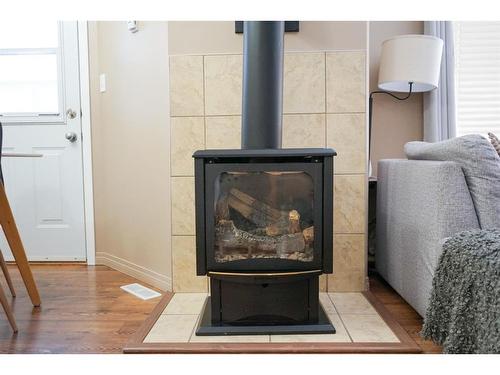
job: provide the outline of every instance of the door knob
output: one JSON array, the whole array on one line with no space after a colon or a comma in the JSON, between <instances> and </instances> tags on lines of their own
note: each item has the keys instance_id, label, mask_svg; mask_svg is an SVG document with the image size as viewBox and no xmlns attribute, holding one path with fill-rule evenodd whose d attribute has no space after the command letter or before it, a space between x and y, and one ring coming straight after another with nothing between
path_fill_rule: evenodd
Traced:
<instances>
[{"instance_id":1,"label":"door knob","mask_svg":"<svg viewBox=\"0 0 500 375\"><path fill-rule=\"evenodd\" d=\"M65 134L65 138L70 142L72 143L76 141L77 139L77 134L74 132L69 132Z\"/></svg>"},{"instance_id":2,"label":"door knob","mask_svg":"<svg viewBox=\"0 0 500 375\"><path fill-rule=\"evenodd\" d=\"M77 114L74 110L73 111L70 107L66 112L67 117L70 119L74 119L77 115Z\"/></svg>"}]
</instances>

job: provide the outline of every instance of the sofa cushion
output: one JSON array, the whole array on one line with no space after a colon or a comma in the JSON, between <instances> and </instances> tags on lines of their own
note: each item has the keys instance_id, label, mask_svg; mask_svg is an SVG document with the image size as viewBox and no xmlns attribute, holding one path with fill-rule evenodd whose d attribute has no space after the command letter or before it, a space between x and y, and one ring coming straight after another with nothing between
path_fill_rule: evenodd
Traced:
<instances>
[{"instance_id":1,"label":"sofa cushion","mask_svg":"<svg viewBox=\"0 0 500 375\"><path fill-rule=\"evenodd\" d=\"M468 135L436 143L418 142L410 142L406 144L404 149L408 159L425 160L454 161L462 167L471 195L479 222L482 229L500 229L500 158L491 144L487 139L479 135Z\"/></svg>"}]
</instances>

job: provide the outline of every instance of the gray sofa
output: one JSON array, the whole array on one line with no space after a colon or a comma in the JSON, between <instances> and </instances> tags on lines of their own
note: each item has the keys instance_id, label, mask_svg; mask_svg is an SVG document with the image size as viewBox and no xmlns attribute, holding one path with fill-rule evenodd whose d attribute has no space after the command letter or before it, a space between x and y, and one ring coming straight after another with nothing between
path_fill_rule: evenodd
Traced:
<instances>
[{"instance_id":1,"label":"gray sofa","mask_svg":"<svg viewBox=\"0 0 500 375\"><path fill-rule=\"evenodd\" d=\"M432 286L432 280L438 261L444 239L460 231L481 228L463 171L459 164L451 161L399 160L379 160L378 167L377 200L377 223L376 268L383 278L421 315L425 315Z\"/></svg>"}]
</instances>

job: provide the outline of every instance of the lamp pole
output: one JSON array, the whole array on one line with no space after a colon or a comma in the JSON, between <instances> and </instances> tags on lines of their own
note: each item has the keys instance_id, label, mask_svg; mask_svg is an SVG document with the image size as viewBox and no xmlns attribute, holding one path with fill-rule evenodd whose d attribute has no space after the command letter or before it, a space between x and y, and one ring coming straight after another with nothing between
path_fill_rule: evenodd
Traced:
<instances>
[{"instance_id":1,"label":"lamp pole","mask_svg":"<svg viewBox=\"0 0 500 375\"><path fill-rule=\"evenodd\" d=\"M411 97L413 85L414 82L408 82L409 86L409 91L406 97L399 97L388 91L383 90L379 90L371 92L369 96L369 160L371 160L371 140L372 126L373 104L373 96L376 94L385 94L390 96L400 101L408 100L407 99Z\"/></svg>"}]
</instances>

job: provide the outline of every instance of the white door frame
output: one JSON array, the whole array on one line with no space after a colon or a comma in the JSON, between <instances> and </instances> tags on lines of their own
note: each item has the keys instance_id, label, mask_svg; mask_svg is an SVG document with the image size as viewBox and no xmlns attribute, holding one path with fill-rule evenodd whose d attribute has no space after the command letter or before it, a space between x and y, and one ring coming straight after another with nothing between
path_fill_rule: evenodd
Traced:
<instances>
[{"instance_id":1,"label":"white door frame","mask_svg":"<svg viewBox=\"0 0 500 375\"><path fill-rule=\"evenodd\" d=\"M81 108L81 130L83 173L85 232L87 265L95 265L95 238L94 215L93 184L92 161L91 132L90 90L89 57L88 28L86 21L78 21L78 30L80 90Z\"/></svg>"}]
</instances>

